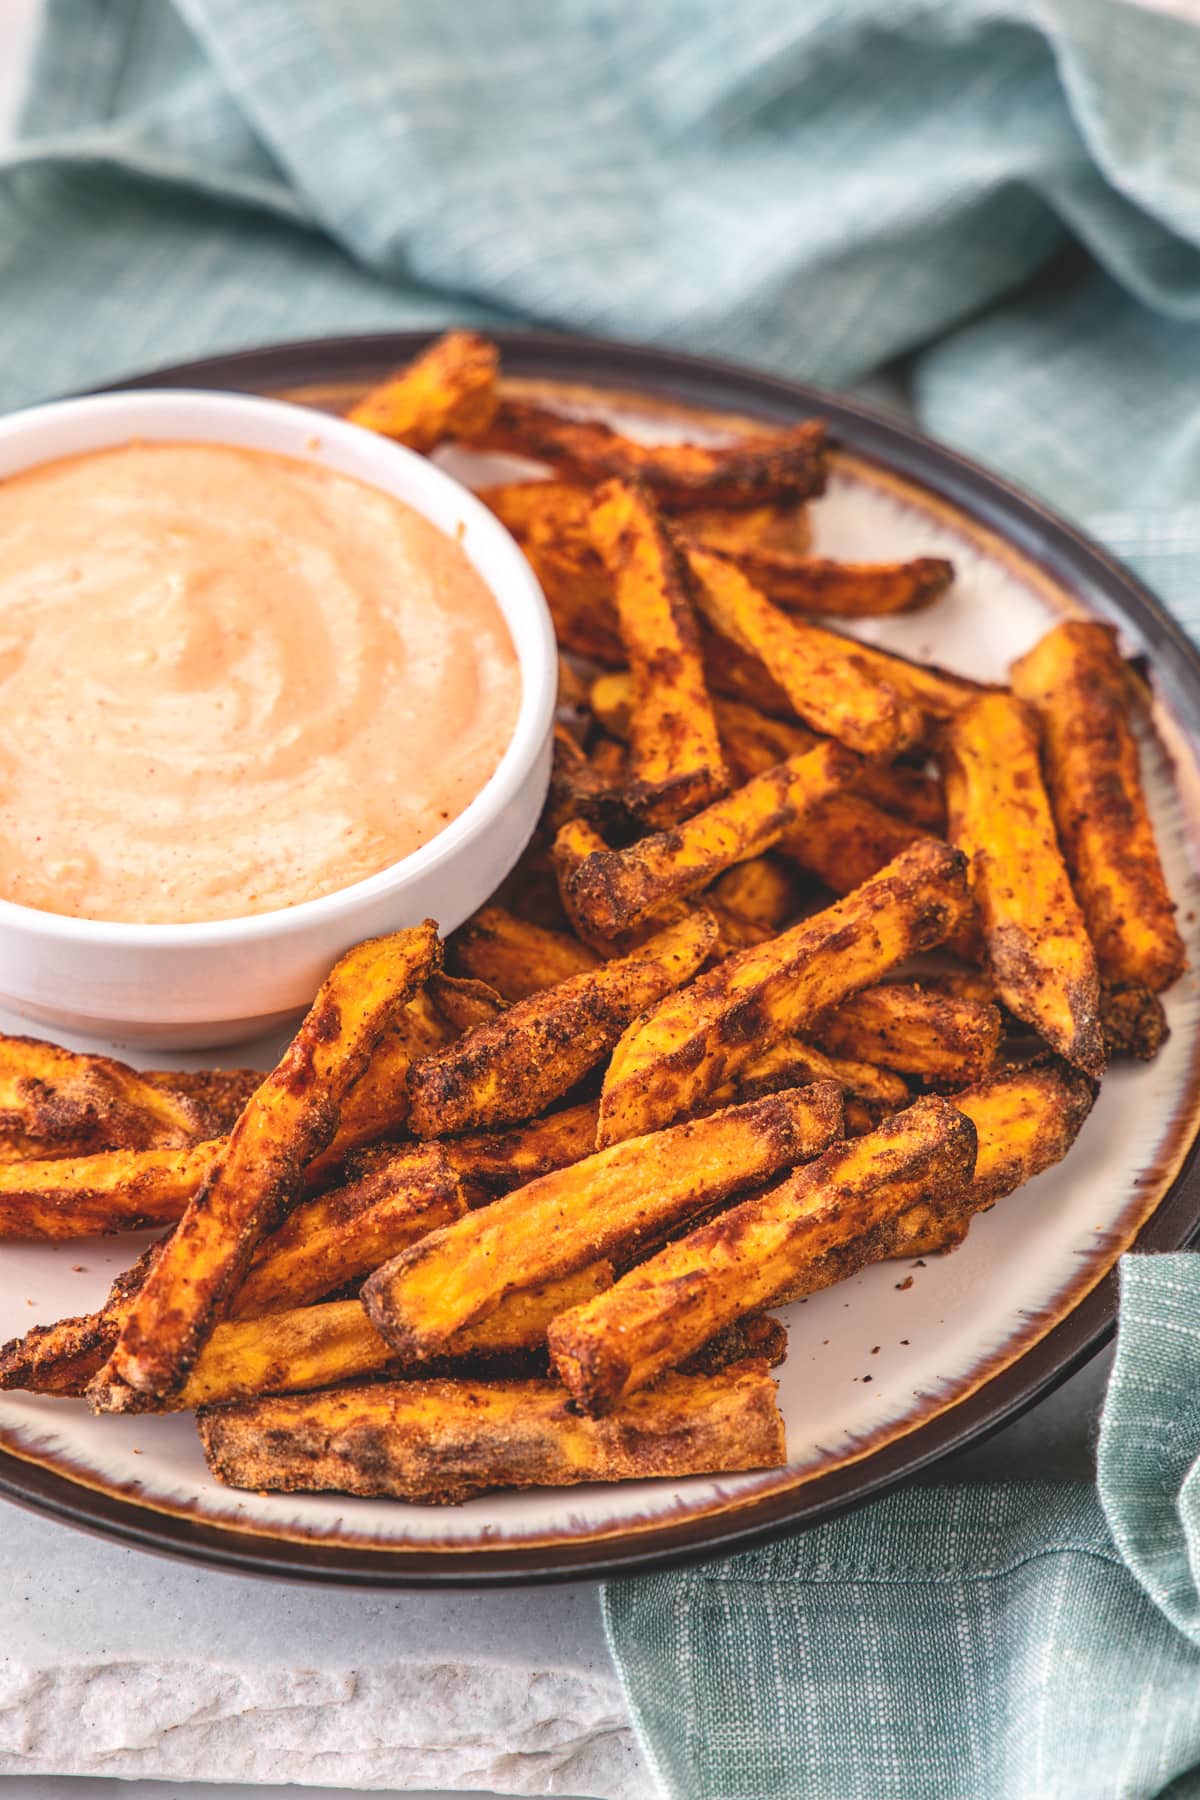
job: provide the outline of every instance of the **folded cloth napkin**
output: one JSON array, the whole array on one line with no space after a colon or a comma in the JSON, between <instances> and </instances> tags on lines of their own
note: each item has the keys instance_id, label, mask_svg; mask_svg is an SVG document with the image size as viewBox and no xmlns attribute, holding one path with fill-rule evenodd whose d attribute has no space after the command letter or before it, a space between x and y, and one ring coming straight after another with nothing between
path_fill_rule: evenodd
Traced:
<instances>
[{"instance_id":1,"label":"folded cloth napkin","mask_svg":"<svg viewBox=\"0 0 1200 1800\"><path fill-rule=\"evenodd\" d=\"M0 164L0 405L10 406L183 356L298 335L459 321L531 321L719 353L834 385L898 367L923 423L1082 520L1200 628L1200 22L1185 0L691 0L456 0L49 0L17 147ZM662 1791L695 1800L939 1797L1200 1795L1200 1476L1200 1260L1179 1256L1125 1260L1119 1350L1100 1441L1098 1489L1027 1482L914 1487L803 1537L711 1567L615 1584L604 1595L610 1642Z\"/></svg>"}]
</instances>

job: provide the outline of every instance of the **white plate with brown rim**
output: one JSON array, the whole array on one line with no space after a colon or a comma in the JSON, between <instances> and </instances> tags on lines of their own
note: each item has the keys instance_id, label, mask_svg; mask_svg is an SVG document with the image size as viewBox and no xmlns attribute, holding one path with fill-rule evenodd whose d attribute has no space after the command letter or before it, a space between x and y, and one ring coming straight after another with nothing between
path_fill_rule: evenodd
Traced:
<instances>
[{"instance_id":1,"label":"white plate with brown rim","mask_svg":"<svg viewBox=\"0 0 1200 1800\"><path fill-rule=\"evenodd\" d=\"M208 1475L190 1417L92 1416L82 1403L8 1392L0 1397L0 1494L72 1523L151 1548L264 1575L365 1584L487 1583L580 1578L725 1552L813 1522L897 1483L1005 1421L1081 1364L1110 1334L1115 1316L1115 1261L1125 1249L1178 1249L1200 1226L1200 1177L1193 1159L1200 1111L1200 654L1151 594L1084 535L1002 481L898 422L808 387L697 358L570 337L500 332L506 384L610 418L647 436L709 436L821 414L836 446L827 496L813 508L814 554L862 560L923 555L950 556L958 572L951 594L930 611L857 625L865 637L980 679L1003 679L1010 661L1062 616L1099 616L1119 626L1125 652L1146 658L1154 699L1143 751L1147 790L1192 969L1165 997L1172 1036L1153 1064L1117 1064L1068 1158L975 1220L965 1244L950 1256L876 1266L785 1310L791 1349L777 1376L790 1453L786 1468L757 1474L494 1494L451 1509L333 1496L262 1495L225 1489ZM401 333L283 346L166 369L122 386L186 385L273 394L339 411L373 380L416 352L429 334ZM44 1321L92 1308L146 1240L110 1238L55 1244L6 1244L0 1252L0 1342ZM271 1061L277 1042L214 1055L161 1055L158 1066ZM449 468L477 486L507 476L511 463L449 456ZM21 1020L0 1016L0 1029L29 1029Z\"/></svg>"}]
</instances>

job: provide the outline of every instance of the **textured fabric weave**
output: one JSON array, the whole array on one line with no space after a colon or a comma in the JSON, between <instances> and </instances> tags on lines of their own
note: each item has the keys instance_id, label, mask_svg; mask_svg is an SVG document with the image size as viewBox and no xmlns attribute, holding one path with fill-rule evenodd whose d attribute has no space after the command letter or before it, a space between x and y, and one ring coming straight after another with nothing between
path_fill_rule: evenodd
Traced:
<instances>
[{"instance_id":1,"label":"textured fabric weave","mask_svg":"<svg viewBox=\"0 0 1200 1800\"><path fill-rule=\"evenodd\" d=\"M18 147L0 165L0 406L9 407L160 362L288 337L460 320L549 324L720 354L834 385L898 365L923 423L1089 526L1200 629L1200 27L1182 7L1093 0L453 0L50 0ZM1200 1399L1200 1263L1184 1256L1126 1260L1120 1342L1093 1488L1016 1483L912 1489L802 1538L715 1567L614 1585L604 1597L611 1644L662 1791L685 1800L991 1800L1200 1794Z\"/></svg>"}]
</instances>

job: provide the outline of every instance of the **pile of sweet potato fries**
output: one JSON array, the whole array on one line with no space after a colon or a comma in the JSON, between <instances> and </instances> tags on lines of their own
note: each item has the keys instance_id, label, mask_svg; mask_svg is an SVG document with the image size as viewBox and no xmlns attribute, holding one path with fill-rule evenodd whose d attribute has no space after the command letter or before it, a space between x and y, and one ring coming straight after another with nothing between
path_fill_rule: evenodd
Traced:
<instances>
[{"instance_id":1,"label":"pile of sweet potato fries","mask_svg":"<svg viewBox=\"0 0 1200 1800\"><path fill-rule=\"evenodd\" d=\"M451 441L528 457L551 474L484 492L541 577L564 652L554 777L539 833L496 897L443 946L433 922L357 946L336 966L275 1072L146 1073L28 1039L0 1040L0 1236L53 1238L167 1225L94 1314L37 1327L0 1351L0 1386L86 1398L98 1412L195 1410L209 1467L233 1486L457 1501L486 1489L776 1467L786 1457L773 1380L787 1335L767 1311L885 1258L951 1250L976 1214L1069 1152L1111 1055L1153 1056L1167 1031L1159 997L1185 960L1142 791L1133 719L1143 695L1106 625L1070 620L1050 631L995 689L869 647L827 622L929 606L954 580L944 560L844 565L809 556L809 508L825 481L824 429L813 421L720 445L638 443L595 421L551 413L501 386L495 346L454 332L363 400L350 416L425 453Z\"/></svg>"}]
</instances>

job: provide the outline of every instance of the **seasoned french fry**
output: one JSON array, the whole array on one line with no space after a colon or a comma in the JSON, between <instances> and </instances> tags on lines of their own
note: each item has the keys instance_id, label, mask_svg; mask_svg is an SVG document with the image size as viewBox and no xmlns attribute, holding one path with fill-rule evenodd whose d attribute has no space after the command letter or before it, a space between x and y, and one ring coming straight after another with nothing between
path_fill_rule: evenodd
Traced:
<instances>
[{"instance_id":1,"label":"seasoned french fry","mask_svg":"<svg viewBox=\"0 0 1200 1800\"><path fill-rule=\"evenodd\" d=\"M408 1118L408 1072L414 1062L451 1042L463 1026L452 1023L433 1002L432 991L424 991L403 1007L373 1049L366 1067L342 1100L337 1132L327 1149L311 1162L307 1173L310 1182L319 1182L340 1165L351 1152L361 1146L399 1135ZM486 1003L485 1016L491 1017L498 1008L470 996L469 1023L476 1023ZM454 992L449 1010L454 1012L460 996Z\"/></svg>"},{"instance_id":2,"label":"seasoned french fry","mask_svg":"<svg viewBox=\"0 0 1200 1800\"><path fill-rule=\"evenodd\" d=\"M587 485L611 479L642 485L664 505L679 509L701 506L740 506L819 494L824 486L824 426L815 420L768 433L748 435L719 446L678 443L647 444L624 437L602 422L566 417L520 399L504 398L479 440L487 447L527 456Z\"/></svg>"},{"instance_id":3,"label":"seasoned french fry","mask_svg":"<svg viewBox=\"0 0 1200 1800\"><path fill-rule=\"evenodd\" d=\"M846 1098L867 1103L873 1122L907 1105L912 1097L901 1075L865 1062L830 1056L814 1045L789 1034L754 1056L744 1067L729 1092L743 1099L819 1081L834 1082Z\"/></svg>"},{"instance_id":4,"label":"seasoned french fry","mask_svg":"<svg viewBox=\"0 0 1200 1800\"><path fill-rule=\"evenodd\" d=\"M930 834L882 809L862 794L832 794L819 799L806 815L800 828L784 834L779 850L837 894L847 893L863 884L910 845L918 841L933 841Z\"/></svg>"},{"instance_id":5,"label":"seasoned french fry","mask_svg":"<svg viewBox=\"0 0 1200 1800\"><path fill-rule=\"evenodd\" d=\"M463 1183L469 1205L479 1205L553 1170L576 1162L593 1152L599 1111L598 1101L587 1101L520 1125L501 1130L468 1132L439 1142L441 1148Z\"/></svg>"},{"instance_id":6,"label":"seasoned french fry","mask_svg":"<svg viewBox=\"0 0 1200 1800\"><path fill-rule=\"evenodd\" d=\"M450 976L440 969L429 976L427 995L436 1013L452 1027L451 1042L457 1034L471 1031L499 1018L507 1011L508 1003L487 983L475 978Z\"/></svg>"},{"instance_id":7,"label":"seasoned french fry","mask_svg":"<svg viewBox=\"0 0 1200 1800\"><path fill-rule=\"evenodd\" d=\"M602 1058L636 1016L694 973L714 945L718 929L712 916L699 909L651 939L637 951L522 1000L494 1021L469 1032L456 1043L414 1065L409 1077L410 1125L415 1134L424 1138L531 1118L566 1092Z\"/></svg>"},{"instance_id":8,"label":"seasoned french fry","mask_svg":"<svg viewBox=\"0 0 1200 1800\"><path fill-rule=\"evenodd\" d=\"M417 1243L370 1276L360 1296L376 1329L407 1358L436 1357L455 1334L487 1317L511 1291L562 1277L601 1258L626 1257L641 1245L747 1187L825 1148L841 1130L839 1090L823 1084L729 1109L592 1155L581 1163L545 1176Z\"/></svg>"},{"instance_id":9,"label":"seasoned french fry","mask_svg":"<svg viewBox=\"0 0 1200 1800\"><path fill-rule=\"evenodd\" d=\"M89 1394L97 1411L153 1412L189 1410L256 1395L288 1393L327 1387L398 1369L399 1358L374 1329L357 1298L217 1324L181 1390L159 1398L121 1385L111 1393L94 1383ZM547 1326L558 1313L588 1300L612 1284L612 1267L601 1262L562 1281L515 1295L476 1330L461 1334L446 1351L451 1361L473 1361L534 1351L544 1345Z\"/></svg>"},{"instance_id":10,"label":"seasoned french fry","mask_svg":"<svg viewBox=\"0 0 1200 1800\"><path fill-rule=\"evenodd\" d=\"M665 1125L687 1114L771 1044L878 979L906 956L935 947L958 928L969 906L963 857L935 839L913 844L869 882L827 910L795 926L771 942L731 957L633 1023L616 1047L604 1082L598 1140L603 1145Z\"/></svg>"},{"instance_id":11,"label":"seasoned french fry","mask_svg":"<svg viewBox=\"0 0 1200 1800\"><path fill-rule=\"evenodd\" d=\"M307 1305L370 1271L431 1230L451 1222L466 1211L466 1202L456 1169L438 1144L396 1146L386 1157L375 1157L369 1170L330 1192L296 1205L278 1227L259 1242L247 1274L230 1301L227 1313L234 1318L253 1317Z\"/></svg>"},{"instance_id":12,"label":"seasoned french fry","mask_svg":"<svg viewBox=\"0 0 1200 1800\"><path fill-rule=\"evenodd\" d=\"M632 778L625 792L630 805L651 825L668 825L697 811L722 795L729 786L711 701L705 680L692 604L679 554L654 506L644 492L610 481L597 492L588 518L593 541L612 578L616 594L619 627L632 672L633 694L629 726Z\"/></svg>"},{"instance_id":13,"label":"seasoned french fry","mask_svg":"<svg viewBox=\"0 0 1200 1800\"><path fill-rule=\"evenodd\" d=\"M551 1381L473 1382L433 1379L328 1391L303 1397L259 1399L205 1411L197 1416L204 1453L211 1472L227 1485L255 1490L340 1492L362 1495L388 1495L425 1504L454 1504L496 1487L564 1486L582 1482L663 1477L775 1467L785 1461L784 1433L766 1363L756 1358L718 1373L672 1376L607 1420L593 1421L570 1412L561 1386Z\"/></svg>"},{"instance_id":14,"label":"seasoned french fry","mask_svg":"<svg viewBox=\"0 0 1200 1800\"><path fill-rule=\"evenodd\" d=\"M794 556L802 555L811 547L812 531L807 507L801 502L781 502L748 507L687 507L679 514L689 537L709 548L735 552L756 546Z\"/></svg>"},{"instance_id":15,"label":"seasoned french fry","mask_svg":"<svg viewBox=\"0 0 1200 1800\"><path fill-rule=\"evenodd\" d=\"M493 486L478 490L477 495L523 545L533 542L547 542L556 544L577 557L582 565L596 556L587 527L592 494L587 486L552 480L530 480Z\"/></svg>"},{"instance_id":16,"label":"seasoned french fry","mask_svg":"<svg viewBox=\"0 0 1200 1800\"><path fill-rule=\"evenodd\" d=\"M1110 1057L1119 1058L1131 1057L1143 1061L1152 1061L1169 1037L1170 1031L1164 1008L1157 994L1145 987L1132 984L1119 987L1102 986L1100 1005L1101 1027L1106 1050Z\"/></svg>"},{"instance_id":17,"label":"seasoned french fry","mask_svg":"<svg viewBox=\"0 0 1200 1800\"><path fill-rule=\"evenodd\" d=\"M403 369L367 393L348 413L349 420L424 453L451 437L473 438L487 428L496 410L499 357L495 346L475 333L461 330L445 334Z\"/></svg>"},{"instance_id":18,"label":"seasoned french fry","mask_svg":"<svg viewBox=\"0 0 1200 1800\"><path fill-rule=\"evenodd\" d=\"M216 1134L205 1130L205 1115L184 1094L146 1080L125 1064L105 1056L77 1054L35 1038L0 1035L0 1155L43 1159L58 1155L82 1156L101 1151L179 1147Z\"/></svg>"},{"instance_id":19,"label":"seasoned french fry","mask_svg":"<svg viewBox=\"0 0 1200 1800\"><path fill-rule=\"evenodd\" d=\"M851 563L798 555L756 544L741 546L719 546L719 552L733 561L747 579L774 604L798 613L848 617L880 616L911 612L929 606L946 592L954 578L953 565L944 559L925 557L906 562L882 563Z\"/></svg>"},{"instance_id":20,"label":"seasoned french fry","mask_svg":"<svg viewBox=\"0 0 1200 1800\"><path fill-rule=\"evenodd\" d=\"M80 1158L60 1158L0 1164L0 1239L68 1239L106 1232L134 1230L177 1220L219 1159L227 1140L213 1140L173 1150L111 1151Z\"/></svg>"},{"instance_id":21,"label":"seasoned french fry","mask_svg":"<svg viewBox=\"0 0 1200 1800\"><path fill-rule=\"evenodd\" d=\"M987 694L965 707L947 727L943 759L951 837L971 858L971 880L1000 997L1010 1012L1035 1028L1052 1048L1096 1079L1104 1072L1105 1056L1099 1017L1099 982L1095 956L1063 862L1039 768L1037 721L1033 710L1014 697Z\"/></svg>"},{"instance_id":22,"label":"seasoned french fry","mask_svg":"<svg viewBox=\"0 0 1200 1800\"><path fill-rule=\"evenodd\" d=\"M870 1226L894 1226L911 1202L910 1186L918 1180L926 1197L941 1189L953 1196L971 1179L976 1150L975 1125L945 1101L927 1097L883 1123L876 1131L831 1149L765 1193L738 1204L625 1274L606 1294L556 1318L547 1334L553 1363L574 1401L590 1414L603 1414L699 1349L705 1341L736 1319L767 1308L821 1257L860 1236Z\"/></svg>"},{"instance_id":23,"label":"seasoned french fry","mask_svg":"<svg viewBox=\"0 0 1200 1800\"><path fill-rule=\"evenodd\" d=\"M801 901L800 884L785 862L768 855L759 855L734 866L718 877L708 892L705 903L714 903L728 913L774 934L798 911Z\"/></svg>"},{"instance_id":24,"label":"seasoned french fry","mask_svg":"<svg viewBox=\"0 0 1200 1800\"><path fill-rule=\"evenodd\" d=\"M209 1139L227 1135L260 1082L264 1071L244 1068L190 1071L170 1071L144 1070L139 1073L142 1082L183 1101L195 1111L200 1122L200 1139ZM109 1143L96 1145L96 1149L121 1147Z\"/></svg>"},{"instance_id":25,"label":"seasoned french fry","mask_svg":"<svg viewBox=\"0 0 1200 1800\"><path fill-rule=\"evenodd\" d=\"M648 917L667 902L688 897L704 889L721 871L748 857L758 857L786 834L802 829L807 812L834 789L852 779L859 763L839 745L829 742L801 756L776 765L675 828L647 837L623 850L598 850L565 868L560 883L564 905L579 931L612 938Z\"/></svg>"},{"instance_id":26,"label":"seasoned french fry","mask_svg":"<svg viewBox=\"0 0 1200 1800\"><path fill-rule=\"evenodd\" d=\"M863 990L823 1017L812 1030L817 1043L832 1053L937 1082L950 1082L956 1086L981 1078L997 1063L1002 1027L999 1009L994 1005L942 993L913 984L891 982Z\"/></svg>"},{"instance_id":27,"label":"seasoned french fry","mask_svg":"<svg viewBox=\"0 0 1200 1800\"><path fill-rule=\"evenodd\" d=\"M806 753L824 740L801 724L776 718L743 701L716 696L713 703L719 734L728 766L742 782L785 759ZM945 827L945 806L940 784L919 770L902 765L881 765L867 762L861 766L852 788L883 809L929 832L939 834ZM592 710L606 729L621 737L628 735L633 680L625 671L614 671L596 678L589 691Z\"/></svg>"},{"instance_id":28,"label":"seasoned french fry","mask_svg":"<svg viewBox=\"0 0 1200 1800\"><path fill-rule=\"evenodd\" d=\"M1057 626L1011 668L1013 690L1040 713L1047 783L1061 845L1103 979L1112 984L1137 984L1158 991L1172 984L1184 969L1186 960L1142 787L1138 747L1130 723L1130 687L1113 628L1098 622L1067 621Z\"/></svg>"},{"instance_id":29,"label":"seasoned french fry","mask_svg":"<svg viewBox=\"0 0 1200 1800\"><path fill-rule=\"evenodd\" d=\"M483 980L512 1003L572 977L595 969L600 959L578 939L525 922L499 906L487 905L455 933L448 946L457 970Z\"/></svg>"},{"instance_id":30,"label":"seasoned french fry","mask_svg":"<svg viewBox=\"0 0 1200 1800\"><path fill-rule=\"evenodd\" d=\"M752 1357L762 1358L771 1368L777 1366L787 1359L788 1331L779 1320L764 1314L737 1321L718 1333L680 1366L679 1374L713 1374Z\"/></svg>"},{"instance_id":31,"label":"seasoned french fry","mask_svg":"<svg viewBox=\"0 0 1200 1800\"><path fill-rule=\"evenodd\" d=\"M868 666L855 644L796 619L776 608L759 593L732 562L692 545L687 551L697 606L713 628L759 660L786 693L796 712L816 731L828 734L864 756L890 759L922 738L927 726L922 710Z\"/></svg>"},{"instance_id":32,"label":"seasoned french fry","mask_svg":"<svg viewBox=\"0 0 1200 1800\"><path fill-rule=\"evenodd\" d=\"M343 956L323 985L283 1060L253 1097L136 1298L108 1364L97 1379L112 1389L120 1383L161 1396L181 1385L226 1302L240 1283L259 1239L275 1226L282 1208L295 1196L305 1164L335 1137L342 1096L363 1071L379 1039L434 966L441 951L433 923L363 943Z\"/></svg>"}]
</instances>

